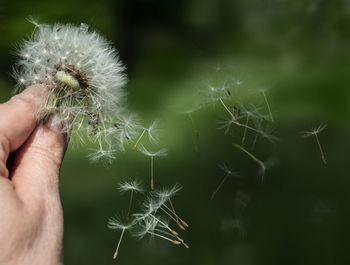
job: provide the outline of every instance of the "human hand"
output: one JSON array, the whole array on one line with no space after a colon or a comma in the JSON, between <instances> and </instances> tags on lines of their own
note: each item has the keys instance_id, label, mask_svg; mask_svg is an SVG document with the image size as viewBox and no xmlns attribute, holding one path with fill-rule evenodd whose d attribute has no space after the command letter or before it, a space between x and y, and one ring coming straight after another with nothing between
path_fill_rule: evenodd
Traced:
<instances>
[{"instance_id":1,"label":"human hand","mask_svg":"<svg viewBox=\"0 0 350 265\"><path fill-rule=\"evenodd\" d=\"M0 234L0 264L12 265L17 264L24 265L29 264L42 265L60 264L63 233L63 216L59 193L59 172L62 160L66 149L67 137L60 132L61 123L57 114L52 115L45 125L37 122L36 115L42 97L46 90L41 86L31 86L5 103L0 104ZM10 167L8 163L10 153L13 162Z\"/></svg>"}]
</instances>

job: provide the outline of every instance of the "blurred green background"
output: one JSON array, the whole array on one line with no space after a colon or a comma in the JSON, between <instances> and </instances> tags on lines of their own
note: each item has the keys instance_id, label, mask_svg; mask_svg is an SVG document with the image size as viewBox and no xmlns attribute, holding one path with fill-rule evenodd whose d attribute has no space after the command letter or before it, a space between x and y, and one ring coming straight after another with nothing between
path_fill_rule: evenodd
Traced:
<instances>
[{"instance_id":1,"label":"blurred green background","mask_svg":"<svg viewBox=\"0 0 350 265\"><path fill-rule=\"evenodd\" d=\"M174 201L176 208L192 227L183 235L191 249L175 246L161 240L137 240L127 235L122 243L117 262L111 259L120 234L107 228L107 221L114 213L127 210L128 196L119 194L116 189L119 180L137 178L149 183L149 159L130 150L120 155L112 165L90 164L86 157L89 147L72 144L65 158L62 170L61 193L65 219L64 254L65 264L232 264L236 265L275 264L350 264L350 183L349 172L350 122L350 66L350 2L346 0L266 0L195 0L161 1L149 0L53 1L35 0L17 1L1 0L0 5L0 95L2 103L10 97L14 82L9 75L15 60L13 53L16 44L31 34L33 27L25 18L30 15L44 23L66 22L79 24L84 21L114 43L127 67L129 81L127 88L130 108L140 114L146 124L154 118L160 118L165 126L161 143L169 149L169 155L156 161L156 185L166 186L179 182L184 188ZM232 143L243 135L240 130L232 137L216 129L222 113L220 108L206 108L194 113L193 118L199 131L198 152L194 148L191 120L177 112L191 106L198 90L207 86L212 79L219 80L241 80L245 89L265 88L267 92L275 119L276 132L280 140L272 145L260 139L254 153L263 160L272 158L276 163L267 171L263 184L256 177L257 165L244 154L233 148ZM329 127L319 136L328 160L327 166L323 166L314 138L302 139L299 134L320 122L326 122ZM209 197L224 175L216 164L226 162L245 177L238 181L228 180L212 202ZM251 199L246 206L239 205L242 192ZM254 96L254 103L264 106L261 98Z\"/></svg>"}]
</instances>

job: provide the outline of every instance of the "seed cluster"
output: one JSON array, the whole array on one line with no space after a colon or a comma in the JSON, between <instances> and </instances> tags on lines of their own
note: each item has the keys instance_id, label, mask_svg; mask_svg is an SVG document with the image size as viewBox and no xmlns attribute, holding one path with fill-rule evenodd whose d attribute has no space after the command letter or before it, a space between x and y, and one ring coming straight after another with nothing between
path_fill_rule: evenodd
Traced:
<instances>
[{"instance_id":1,"label":"seed cluster","mask_svg":"<svg viewBox=\"0 0 350 265\"><path fill-rule=\"evenodd\" d=\"M175 185L168 189L154 189L144 194L143 200L140 208L138 212L131 214L131 209L134 196L135 193L143 193L146 189L140 185L140 183L136 181L132 181L128 182L121 182L119 185L120 192L130 192L130 198L128 212L125 216L115 216L109 220L108 227L115 230L121 230L121 234L113 258L115 259L119 252L119 248L125 231L129 231L131 235L141 239L148 235L149 236L162 239L170 242L176 245L182 245L187 248L190 248L181 237L179 233L172 227L171 223L175 223L180 229L184 231L189 227L188 223L181 218L175 209L172 199L181 189L180 185Z\"/></svg>"},{"instance_id":2,"label":"seed cluster","mask_svg":"<svg viewBox=\"0 0 350 265\"><path fill-rule=\"evenodd\" d=\"M117 151L123 150L125 142L130 141L133 136L137 135L136 131L139 127L136 116L131 114L126 108L124 86L126 82L126 77L124 73L125 68L119 60L117 51L102 37L98 33L88 30L87 24L82 24L78 27L70 24L63 24L47 25L31 21L35 25L35 29L30 39L23 42L18 49L18 62L14 68L13 75L18 83L15 92L19 92L29 85L42 85L47 92L42 100L42 105L37 116L39 121L46 121L54 112L58 112L61 117L64 132L70 134L84 144L87 140L97 144L97 148L90 156L91 160L95 161L101 158L113 159Z\"/></svg>"}]
</instances>

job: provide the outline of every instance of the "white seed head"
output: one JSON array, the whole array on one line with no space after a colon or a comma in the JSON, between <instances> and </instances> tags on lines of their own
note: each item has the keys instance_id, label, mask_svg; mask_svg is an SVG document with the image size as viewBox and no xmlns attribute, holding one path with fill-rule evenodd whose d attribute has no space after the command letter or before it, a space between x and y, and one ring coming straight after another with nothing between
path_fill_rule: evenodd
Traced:
<instances>
[{"instance_id":1,"label":"white seed head","mask_svg":"<svg viewBox=\"0 0 350 265\"><path fill-rule=\"evenodd\" d=\"M126 82L126 77L124 73L125 68L119 59L117 51L104 38L94 31L89 31L87 25L82 23L80 27L69 24L57 24L51 25L41 24L31 21L36 27L31 37L22 44L18 50L18 60L13 72L14 76L18 83L15 93L31 85L42 85L48 89L38 114L38 120L46 121L53 112L58 111L64 124L62 131L73 134L77 130L86 130L91 142L97 142L100 146L91 160L98 159L106 155L112 158L112 145L115 140L122 142L118 146L122 148L124 140L129 139L135 135L134 129L139 125L132 125L132 119L118 126L115 125L122 119L123 114L126 110L125 105L125 95L123 88Z\"/></svg>"}]
</instances>

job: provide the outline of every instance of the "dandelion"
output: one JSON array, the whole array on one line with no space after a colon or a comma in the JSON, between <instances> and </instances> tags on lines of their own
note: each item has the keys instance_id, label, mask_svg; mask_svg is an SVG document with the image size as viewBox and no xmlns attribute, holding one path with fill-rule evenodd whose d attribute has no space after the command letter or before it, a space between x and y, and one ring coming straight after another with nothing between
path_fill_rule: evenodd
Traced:
<instances>
[{"instance_id":1,"label":"dandelion","mask_svg":"<svg viewBox=\"0 0 350 265\"><path fill-rule=\"evenodd\" d=\"M121 242L122 241L125 230L131 229L134 224L135 223L131 223L125 224L121 221L121 219L116 216L109 220L108 225L109 228L115 230L122 230L117 246L115 252L113 256L113 259L116 259L118 255Z\"/></svg>"},{"instance_id":2,"label":"dandelion","mask_svg":"<svg viewBox=\"0 0 350 265\"><path fill-rule=\"evenodd\" d=\"M131 182L124 181L126 182L121 182L119 185L118 190L123 193L124 192L130 191L130 197L128 211L126 217L127 221L131 220L130 219L130 214L133 198L134 193L138 192L141 193L143 192L143 189L141 185L138 181L129 181Z\"/></svg>"},{"instance_id":3,"label":"dandelion","mask_svg":"<svg viewBox=\"0 0 350 265\"><path fill-rule=\"evenodd\" d=\"M154 120L150 125L149 127L143 127L142 132L136 141L133 147L133 149L136 149L137 146L140 141L146 132L148 135L149 140L151 143L158 144L158 140L157 139L159 135L160 129L158 120Z\"/></svg>"},{"instance_id":4,"label":"dandelion","mask_svg":"<svg viewBox=\"0 0 350 265\"><path fill-rule=\"evenodd\" d=\"M14 77L18 84L14 92L19 92L29 85L42 85L45 96L42 100L42 104L37 114L38 120L46 122L52 113L58 112L64 125L62 131L69 134L74 133L79 130L86 130L91 142L99 142L100 148L95 155L91 155L93 161L104 157L113 158L111 152L113 143L112 138L119 138L118 134L130 138L133 134L129 131L130 125L122 130L116 130L112 129L125 110L125 93L122 89L126 82L125 68L119 59L117 51L101 36L97 33L89 30L87 24L81 24L80 27L69 24L61 24L47 25L31 21L35 25L35 29L31 37L20 46L17 52L19 58L13 72ZM102 145L106 151L100 150Z\"/></svg>"},{"instance_id":5,"label":"dandelion","mask_svg":"<svg viewBox=\"0 0 350 265\"><path fill-rule=\"evenodd\" d=\"M218 186L214 191L211 196L211 200L213 200L216 194L220 189L227 179L227 178L231 176L231 177L235 177L239 176L238 172L234 172L232 169L228 168L226 164L222 164L218 166L225 172L225 175L221 182L220 182Z\"/></svg>"},{"instance_id":6,"label":"dandelion","mask_svg":"<svg viewBox=\"0 0 350 265\"><path fill-rule=\"evenodd\" d=\"M159 157L166 156L167 154L167 150L165 149L160 149L159 151L153 152L153 153L149 151L142 145L139 147L139 151L145 155L151 157L151 177L150 186L153 191L154 187L154 161L153 163L154 157Z\"/></svg>"},{"instance_id":7,"label":"dandelion","mask_svg":"<svg viewBox=\"0 0 350 265\"><path fill-rule=\"evenodd\" d=\"M322 132L327 126L327 124L323 123L316 128L310 131L306 131L302 133L302 137L307 138L305 137L315 136L319 149L323 163L326 164L327 164L326 158L325 157L324 152L320 143L319 137L318 134Z\"/></svg>"}]
</instances>

